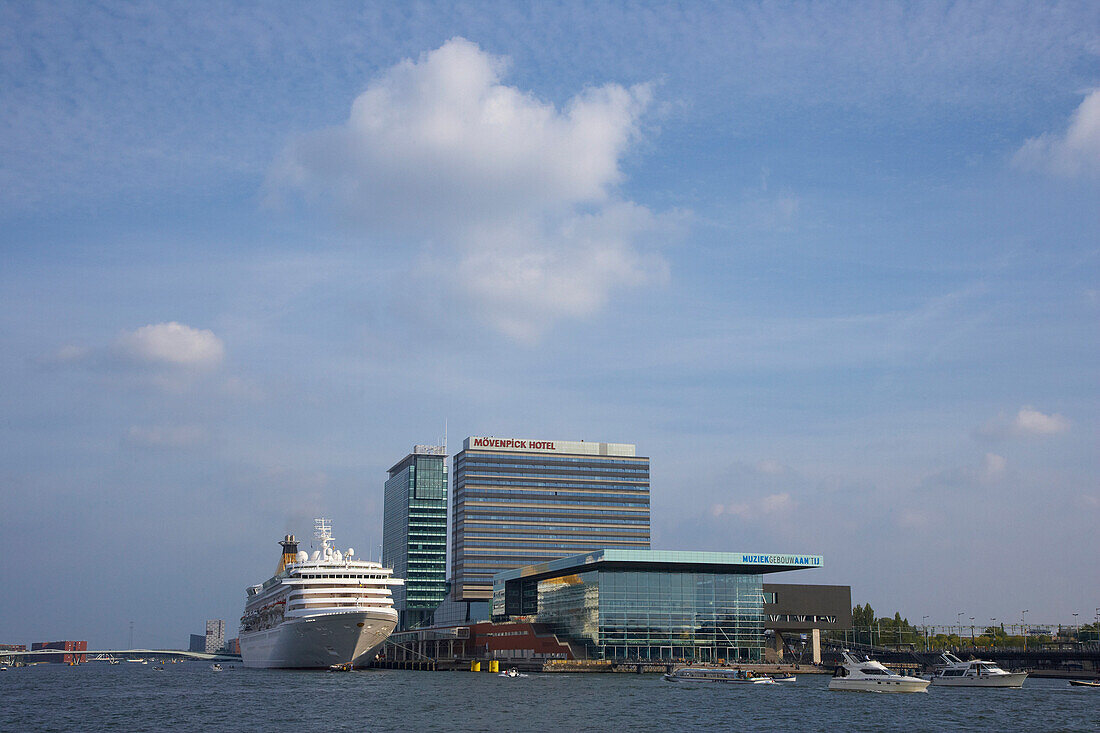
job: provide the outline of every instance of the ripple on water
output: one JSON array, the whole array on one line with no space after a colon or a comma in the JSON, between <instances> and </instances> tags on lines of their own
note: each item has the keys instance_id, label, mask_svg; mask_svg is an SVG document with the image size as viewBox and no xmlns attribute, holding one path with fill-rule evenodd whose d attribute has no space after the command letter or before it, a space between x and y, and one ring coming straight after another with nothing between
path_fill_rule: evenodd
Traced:
<instances>
[{"instance_id":1,"label":"ripple on water","mask_svg":"<svg viewBox=\"0 0 1100 733\"><path fill-rule=\"evenodd\" d=\"M663 681L659 675L597 674L534 675L520 680L469 672L358 671L348 674L232 669L214 674L206 664L184 663L154 673L150 666L89 664L71 668L50 664L0 673L0 727L6 730L65 731L143 731L294 730L357 731L420 730L501 731L726 730L733 729L811 731L979 730L985 732L1017 730L1095 731L1100 717L1100 690L1069 688L1065 681L1030 679L1022 690L931 690L926 694L894 695L829 692L827 676L801 675L796 683L762 687L676 684Z\"/></svg>"}]
</instances>

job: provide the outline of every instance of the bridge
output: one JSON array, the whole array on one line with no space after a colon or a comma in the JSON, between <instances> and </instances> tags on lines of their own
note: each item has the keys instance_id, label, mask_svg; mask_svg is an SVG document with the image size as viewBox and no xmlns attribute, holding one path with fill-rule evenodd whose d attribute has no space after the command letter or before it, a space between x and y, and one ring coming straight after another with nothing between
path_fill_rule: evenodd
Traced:
<instances>
[{"instance_id":1,"label":"bridge","mask_svg":"<svg viewBox=\"0 0 1100 733\"><path fill-rule=\"evenodd\" d=\"M240 654L220 653L209 653L164 649L118 649L69 651L60 649L41 649L26 651L16 651L4 650L0 651L0 662L11 663L18 659L25 662L34 660L35 656L56 655L77 655L85 657L89 661L102 661L143 657L169 658L170 657L185 658L203 661L241 661Z\"/></svg>"}]
</instances>

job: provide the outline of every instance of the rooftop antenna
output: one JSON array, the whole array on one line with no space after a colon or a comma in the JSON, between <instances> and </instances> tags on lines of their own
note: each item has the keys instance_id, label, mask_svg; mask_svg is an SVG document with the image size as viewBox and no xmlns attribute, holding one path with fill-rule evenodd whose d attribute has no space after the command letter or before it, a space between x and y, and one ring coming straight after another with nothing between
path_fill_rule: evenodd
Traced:
<instances>
[{"instance_id":1,"label":"rooftop antenna","mask_svg":"<svg viewBox=\"0 0 1100 733\"><path fill-rule=\"evenodd\" d=\"M447 451L448 425L447 418L445 418L444 432L442 445L444 449L444 455L446 455Z\"/></svg>"}]
</instances>

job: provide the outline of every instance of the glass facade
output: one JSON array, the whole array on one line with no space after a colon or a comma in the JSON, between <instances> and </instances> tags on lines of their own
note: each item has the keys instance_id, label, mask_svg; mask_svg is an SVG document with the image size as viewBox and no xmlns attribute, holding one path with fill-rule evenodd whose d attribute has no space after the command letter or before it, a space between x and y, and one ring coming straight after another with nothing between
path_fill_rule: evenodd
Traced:
<instances>
[{"instance_id":1,"label":"glass facade","mask_svg":"<svg viewBox=\"0 0 1100 733\"><path fill-rule=\"evenodd\" d=\"M502 572L494 578L492 620L524 620L547 624L555 634L591 659L620 659L760 662L763 658L765 624L763 574L822 566L821 556L608 549L587 553Z\"/></svg>"},{"instance_id":2,"label":"glass facade","mask_svg":"<svg viewBox=\"0 0 1100 733\"><path fill-rule=\"evenodd\" d=\"M392 588L394 604L400 615L399 628L411 628L426 620L446 596L447 471L445 449L432 446L417 446L414 452L390 469L384 492L383 565L393 568L395 576L405 578L405 585Z\"/></svg>"},{"instance_id":3,"label":"glass facade","mask_svg":"<svg viewBox=\"0 0 1100 733\"><path fill-rule=\"evenodd\" d=\"M702 661L761 661L764 645L761 574L736 574L691 572L598 570L574 575L537 581L537 622L548 624L558 636L584 646L590 658L639 659L680 659Z\"/></svg>"},{"instance_id":4,"label":"glass facade","mask_svg":"<svg viewBox=\"0 0 1100 733\"><path fill-rule=\"evenodd\" d=\"M597 443L510 440L509 444L547 446L537 450L471 449L471 442L485 440L469 438L454 459L454 507L452 553L455 598L462 600L491 600L493 577L498 572L597 549L608 548L648 549L650 540L649 458L635 456L633 445Z\"/></svg>"}]
</instances>

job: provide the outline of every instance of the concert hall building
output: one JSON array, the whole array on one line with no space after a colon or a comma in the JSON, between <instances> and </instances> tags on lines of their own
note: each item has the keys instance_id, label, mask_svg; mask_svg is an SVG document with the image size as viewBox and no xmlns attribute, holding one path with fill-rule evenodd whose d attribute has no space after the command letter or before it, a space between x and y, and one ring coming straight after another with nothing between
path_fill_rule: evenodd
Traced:
<instances>
[{"instance_id":1,"label":"concert hall building","mask_svg":"<svg viewBox=\"0 0 1100 733\"><path fill-rule=\"evenodd\" d=\"M607 549L502 572L495 577L492 619L498 622L529 622L569 645L573 658L617 660L686 660L708 662L760 662L765 660L766 604L775 605L786 586L775 586L765 591L764 574L821 567L822 556L742 553ZM819 659L816 633L814 656Z\"/></svg>"}]
</instances>

